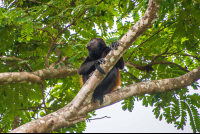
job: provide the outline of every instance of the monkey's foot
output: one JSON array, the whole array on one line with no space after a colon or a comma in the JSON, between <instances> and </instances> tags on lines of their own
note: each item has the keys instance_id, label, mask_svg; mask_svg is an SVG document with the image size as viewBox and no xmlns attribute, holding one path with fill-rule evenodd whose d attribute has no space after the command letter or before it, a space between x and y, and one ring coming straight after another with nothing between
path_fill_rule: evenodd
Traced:
<instances>
[{"instance_id":1,"label":"monkey's foot","mask_svg":"<svg viewBox=\"0 0 200 134\"><path fill-rule=\"evenodd\" d=\"M116 40L114 43L113 41L110 45L110 48L113 49L113 47L116 51L118 48L119 44Z\"/></svg>"},{"instance_id":2,"label":"monkey's foot","mask_svg":"<svg viewBox=\"0 0 200 134\"><path fill-rule=\"evenodd\" d=\"M95 66L101 64L105 64L105 60L106 59L102 58L100 59L95 62Z\"/></svg>"}]
</instances>

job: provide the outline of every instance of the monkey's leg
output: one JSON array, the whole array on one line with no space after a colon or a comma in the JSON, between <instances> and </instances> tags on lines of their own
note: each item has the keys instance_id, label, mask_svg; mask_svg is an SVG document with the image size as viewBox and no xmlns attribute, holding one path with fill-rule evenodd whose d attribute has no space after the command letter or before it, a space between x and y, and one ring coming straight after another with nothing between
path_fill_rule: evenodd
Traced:
<instances>
[{"instance_id":1,"label":"monkey's leg","mask_svg":"<svg viewBox=\"0 0 200 134\"><path fill-rule=\"evenodd\" d=\"M100 100L100 106L103 102L103 95L104 95L113 89L109 89L112 84L116 78L117 76L117 71L116 67L113 67L106 77L96 88L93 95L94 99L95 102L97 100L95 99Z\"/></svg>"}]
</instances>

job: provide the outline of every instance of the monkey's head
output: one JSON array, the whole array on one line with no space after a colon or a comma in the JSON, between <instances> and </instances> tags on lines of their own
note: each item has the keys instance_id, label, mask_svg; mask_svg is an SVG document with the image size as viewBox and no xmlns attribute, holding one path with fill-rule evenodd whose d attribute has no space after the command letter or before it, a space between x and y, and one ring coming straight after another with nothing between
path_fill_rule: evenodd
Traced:
<instances>
[{"instance_id":1,"label":"monkey's head","mask_svg":"<svg viewBox=\"0 0 200 134\"><path fill-rule=\"evenodd\" d=\"M106 47L107 47L103 39L99 38L93 38L95 39L91 39L86 46L86 47L88 50L89 57L93 60L95 60L101 58L101 56Z\"/></svg>"}]
</instances>

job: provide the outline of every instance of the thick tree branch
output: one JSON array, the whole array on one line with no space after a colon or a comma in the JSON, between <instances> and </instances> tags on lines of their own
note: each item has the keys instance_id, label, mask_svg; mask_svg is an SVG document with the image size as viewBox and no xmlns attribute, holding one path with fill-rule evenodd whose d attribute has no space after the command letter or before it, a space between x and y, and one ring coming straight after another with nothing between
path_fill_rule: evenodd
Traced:
<instances>
[{"instance_id":1,"label":"thick tree branch","mask_svg":"<svg viewBox=\"0 0 200 134\"><path fill-rule=\"evenodd\" d=\"M86 120L85 114L89 112L99 108L104 107L117 102L123 99L133 96L138 95L155 93L164 92L175 90L178 90L189 85L190 85L197 80L200 79L200 67L197 68L179 77L160 80L151 81L145 82L141 82L127 86L105 95L104 97L104 101L102 105L99 105L99 101L95 103L93 102L85 106L84 105L78 108L74 111L75 110L70 108L72 108L72 104L71 103L63 108L60 109L55 112L52 113L33 121L23 125L11 131L12 133L19 132L24 132L28 133L33 132L50 132L54 130L56 130L63 127L68 127L75 124ZM28 127L28 126L32 126L33 127ZM76 114L73 113L76 112Z\"/></svg>"},{"instance_id":2,"label":"thick tree branch","mask_svg":"<svg viewBox=\"0 0 200 134\"><path fill-rule=\"evenodd\" d=\"M119 59L126 51L132 44L133 42L137 40L138 37L142 34L154 23L158 16L159 5L158 4L156 0L149 0L148 7L144 15L136 24L132 26L126 34L122 37L120 41L119 41L121 45L118 48L118 50L114 50L109 53L105 58L106 62L106 64L100 66L106 71L106 75L109 72ZM93 95L94 90L99 83L107 76L100 73L96 70L91 77L87 81L76 96L72 101L71 103L73 104L75 108L77 108L81 106L83 102L85 102L84 104L90 103L92 98L92 93ZM95 83L96 84L91 84L91 83Z\"/></svg>"},{"instance_id":3,"label":"thick tree branch","mask_svg":"<svg viewBox=\"0 0 200 134\"><path fill-rule=\"evenodd\" d=\"M93 102L87 106L83 106L79 113L80 114L86 113L102 107L104 107L122 100L133 96L147 94L157 93L161 92L165 92L174 90L178 90L185 87L190 85L199 79L200 79L200 65L199 67L179 77L174 78L170 78L166 79L158 80L143 82L136 83L122 88L108 94L104 95L104 101L102 105L100 107L97 101L96 103Z\"/></svg>"},{"instance_id":4,"label":"thick tree branch","mask_svg":"<svg viewBox=\"0 0 200 134\"><path fill-rule=\"evenodd\" d=\"M40 70L33 72L33 74L41 78L42 79L58 78L65 78L65 77L77 74L77 69L70 69L66 68L63 68L59 69L46 69Z\"/></svg>"},{"instance_id":5,"label":"thick tree branch","mask_svg":"<svg viewBox=\"0 0 200 134\"><path fill-rule=\"evenodd\" d=\"M84 121L86 120L86 116L87 112L86 111L96 108L101 107L107 104L107 105L111 104L109 100L104 101L103 105L99 106L99 102L97 102L95 106L91 103L92 97L94 90L99 83L104 79L106 75L101 74L96 70L94 73L81 89L74 99L66 106L58 110L39 119L30 122L19 127L12 131L10 132L24 132L28 133L33 132L50 132L58 129L64 127L68 127L79 122ZM105 58L106 62L107 63L102 66L101 66L106 72L107 73L109 72L119 59L138 37L142 34L154 23L158 16L158 8L159 10L158 0L149 0L148 8L147 9L143 17L133 26L131 28L122 38L120 41L120 45L118 48L118 50L114 50L109 53ZM104 100L107 99L105 95ZM119 95L121 97L122 97L120 93ZM91 83L95 83L96 84L91 84ZM79 111L79 113L76 112Z\"/></svg>"},{"instance_id":6,"label":"thick tree branch","mask_svg":"<svg viewBox=\"0 0 200 134\"><path fill-rule=\"evenodd\" d=\"M34 72L28 73L30 72L12 72L0 73L0 84L18 83L24 83L28 82L39 83L41 84L42 81L40 80L55 78L65 78L65 77L77 74L77 69L74 69L63 68L59 69L47 69L39 70Z\"/></svg>"},{"instance_id":7,"label":"thick tree branch","mask_svg":"<svg viewBox=\"0 0 200 134\"><path fill-rule=\"evenodd\" d=\"M40 84L42 83L41 78L33 74L26 72L7 72L5 73L0 73L0 84L4 84L15 83L23 83L27 82L40 83Z\"/></svg>"},{"instance_id":8,"label":"thick tree branch","mask_svg":"<svg viewBox=\"0 0 200 134\"><path fill-rule=\"evenodd\" d=\"M71 102L66 106L52 113L38 119L25 124L11 131L12 133L19 132L24 132L28 133L33 132L39 132L41 133L46 132L50 132L54 131L63 127L68 127L75 124L86 120L86 114L91 111L117 102L121 100L135 95L139 95L148 93L148 94L168 91L180 89L191 84L200 78L200 67L199 67L184 75L179 77L153 81L136 83L128 86L105 95L103 104L99 106L99 102L91 102L91 97L95 88L103 79L107 75L103 75L96 71L94 73L91 77L85 84L77 95L72 102ZM133 26L131 28L122 38L120 41L120 45L117 50L111 51L106 57L106 64L100 66L108 73L110 70L118 60L138 37L147 30L157 18L158 8L157 1L149 0L149 5L144 17ZM96 84L90 84L94 82Z\"/></svg>"}]
</instances>

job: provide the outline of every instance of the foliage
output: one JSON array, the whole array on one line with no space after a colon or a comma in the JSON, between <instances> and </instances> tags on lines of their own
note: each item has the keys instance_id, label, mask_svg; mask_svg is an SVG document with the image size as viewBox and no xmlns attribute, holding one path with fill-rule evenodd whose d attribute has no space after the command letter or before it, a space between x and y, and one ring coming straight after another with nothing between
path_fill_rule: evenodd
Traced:
<instances>
[{"instance_id":1,"label":"foliage","mask_svg":"<svg viewBox=\"0 0 200 134\"><path fill-rule=\"evenodd\" d=\"M45 69L46 65L46 57L50 49L50 56L48 58L50 65L63 57L67 57L65 61L55 66L55 69L66 66L76 68L80 66L87 54L85 46L90 39L97 37L103 38L108 44L121 38L125 32L141 18L145 11L147 6L148 0L138 0L134 1L130 0L105 0L74 0L68 1L58 0L54 1L46 0L21 0L15 1L5 0L0 10L0 48L1 60L0 73L7 72L21 72L25 71L30 72ZM132 45L123 56L124 60L144 68L140 69L129 66L125 69L121 71L122 81L122 86L126 86L137 82L170 78L180 76L193 69L200 66L200 50L199 46L200 28L200 0L187 1L179 0L163 0L160 4L159 17L157 21L141 36ZM18 116L20 119L18 126L57 110L63 107L73 99L81 87L78 74L63 78L46 79L43 83L45 96L38 84L24 83L6 84L0 86L0 126L2 132L7 132L12 129L14 118ZM123 103L123 110L133 111L134 100L142 100L145 107L149 105L155 107L153 111L156 117L161 121L164 117L168 123L174 123L177 129L183 129L187 120L186 116L188 113L191 127L194 132L200 132L200 127L199 114L197 110L200 106L200 94L189 95L187 87L179 90L168 92L146 95L137 96L125 99ZM68 128L63 128L57 132L81 132L86 128L86 123L82 122ZM200 85L197 83L191 85L195 90ZM94 113L94 111L87 115L89 119ZM128 20L126 18L134 18Z\"/></svg>"}]
</instances>

